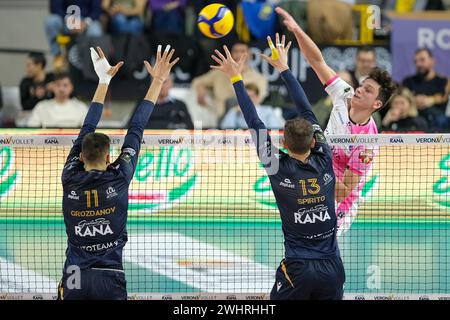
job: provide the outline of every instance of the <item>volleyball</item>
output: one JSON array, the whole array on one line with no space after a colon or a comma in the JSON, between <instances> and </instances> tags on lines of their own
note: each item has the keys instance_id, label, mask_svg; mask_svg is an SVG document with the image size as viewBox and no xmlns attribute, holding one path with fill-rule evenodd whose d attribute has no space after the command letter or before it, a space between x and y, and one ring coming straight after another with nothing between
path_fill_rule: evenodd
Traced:
<instances>
[{"instance_id":1,"label":"volleyball","mask_svg":"<svg viewBox=\"0 0 450 320\"><path fill-rule=\"evenodd\" d=\"M234 18L232 13L229 8L222 4L217 3L211 4L203 8L199 13L197 23L198 23L198 27L203 34L208 37L213 39L220 38L228 34L232 30L234 23Z\"/></svg>"}]
</instances>

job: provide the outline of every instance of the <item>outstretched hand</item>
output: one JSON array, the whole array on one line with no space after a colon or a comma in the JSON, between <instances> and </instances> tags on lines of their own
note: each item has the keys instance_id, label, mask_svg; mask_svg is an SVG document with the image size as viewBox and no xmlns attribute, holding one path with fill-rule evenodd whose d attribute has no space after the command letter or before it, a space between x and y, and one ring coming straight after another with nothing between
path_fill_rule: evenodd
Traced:
<instances>
[{"instance_id":1,"label":"outstretched hand","mask_svg":"<svg viewBox=\"0 0 450 320\"><path fill-rule=\"evenodd\" d=\"M96 73L99 78L99 84L109 84L111 80L119 70L124 63L121 60L119 63L112 67L107 60L101 48L97 46L97 52L92 46L90 49L92 62L93 62L94 69Z\"/></svg>"},{"instance_id":2,"label":"outstretched hand","mask_svg":"<svg viewBox=\"0 0 450 320\"><path fill-rule=\"evenodd\" d=\"M287 28L290 32L294 32L297 30L301 30L301 28L291 15L285 10L280 7L278 7L274 10L283 18L283 23Z\"/></svg>"},{"instance_id":3,"label":"outstretched hand","mask_svg":"<svg viewBox=\"0 0 450 320\"><path fill-rule=\"evenodd\" d=\"M245 66L247 56L244 53L237 62L232 57L230 52L227 46L223 46L225 53L225 57L219 50L215 50L215 54L210 57L219 64L215 66L211 64L210 68L222 71L224 73L229 77L232 78L241 74Z\"/></svg>"},{"instance_id":4,"label":"outstretched hand","mask_svg":"<svg viewBox=\"0 0 450 320\"><path fill-rule=\"evenodd\" d=\"M166 46L164 53L162 53L162 47L163 46L159 45L157 51L157 55L155 63L153 67L148 61L144 61L147 70L153 79L158 79L164 81L167 79L173 66L179 61L178 57L171 62L173 56L175 51L175 49L170 50L170 45Z\"/></svg>"},{"instance_id":5,"label":"outstretched hand","mask_svg":"<svg viewBox=\"0 0 450 320\"><path fill-rule=\"evenodd\" d=\"M285 46L286 39L284 35L282 37L280 42L280 37L278 33L276 33L276 42L275 47L271 48L272 50L272 56L270 57L264 54L260 54L261 58L268 62L271 65L280 73L284 71L289 69L288 62L288 52L292 43L291 41ZM269 35L267 38L270 46L274 46L273 45L272 41Z\"/></svg>"}]
</instances>

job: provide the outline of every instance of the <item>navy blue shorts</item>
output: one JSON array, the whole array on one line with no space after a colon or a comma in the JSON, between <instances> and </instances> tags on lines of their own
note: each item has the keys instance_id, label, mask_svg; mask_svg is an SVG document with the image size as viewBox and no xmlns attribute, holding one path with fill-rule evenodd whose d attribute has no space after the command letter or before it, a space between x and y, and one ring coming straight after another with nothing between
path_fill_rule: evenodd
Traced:
<instances>
[{"instance_id":1,"label":"navy blue shorts","mask_svg":"<svg viewBox=\"0 0 450 320\"><path fill-rule=\"evenodd\" d=\"M119 270L97 269L86 269L81 270L80 285L79 289L73 287L73 280L69 279L70 275L65 273L58 287L58 300L126 300L127 298L126 281L124 272Z\"/></svg>"},{"instance_id":2,"label":"navy blue shorts","mask_svg":"<svg viewBox=\"0 0 450 320\"><path fill-rule=\"evenodd\" d=\"M345 280L345 273L343 264L340 257L323 260L283 260L277 270L275 283L270 295L271 300L342 300L343 296L343 288Z\"/></svg>"}]
</instances>

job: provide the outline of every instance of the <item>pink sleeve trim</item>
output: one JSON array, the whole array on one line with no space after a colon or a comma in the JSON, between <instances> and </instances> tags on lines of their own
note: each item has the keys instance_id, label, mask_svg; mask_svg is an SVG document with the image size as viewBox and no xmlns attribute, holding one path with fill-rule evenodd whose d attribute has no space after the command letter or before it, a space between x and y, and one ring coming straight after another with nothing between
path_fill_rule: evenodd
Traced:
<instances>
[{"instance_id":1,"label":"pink sleeve trim","mask_svg":"<svg viewBox=\"0 0 450 320\"><path fill-rule=\"evenodd\" d=\"M335 80L339 78L339 75L337 74L335 75L331 78L331 79L326 82L325 86L328 86L332 84Z\"/></svg>"}]
</instances>

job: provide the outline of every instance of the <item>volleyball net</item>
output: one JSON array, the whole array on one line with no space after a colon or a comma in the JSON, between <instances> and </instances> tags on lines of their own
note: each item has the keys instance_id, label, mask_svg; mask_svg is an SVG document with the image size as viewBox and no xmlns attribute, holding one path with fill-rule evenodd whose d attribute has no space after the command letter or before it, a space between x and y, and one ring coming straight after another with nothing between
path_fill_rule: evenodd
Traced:
<instances>
[{"instance_id":1,"label":"volleyball net","mask_svg":"<svg viewBox=\"0 0 450 320\"><path fill-rule=\"evenodd\" d=\"M130 299L267 299L274 283L275 271L284 255L283 237L279 215L268 178L258 159L250 134L244 131L177 132L145 134L136 170L129 192L128 242L123 255L129 295ZM384 135L328 136L330 145L349 150L364 146L358 161L372 161L373 165L361 188L356 218L339 241L346 272L345 299L450 299L450 135ZM54 299L62 272L67 241L62 213L62 198L61 171L76 134L39 132L32 134L0 134L0 299ZM123 132L111 132L111 159L117 158L124 138ZM279 144L281 133L276 131L271 134L275 143Z\"/></svg>"}]
</instances>

